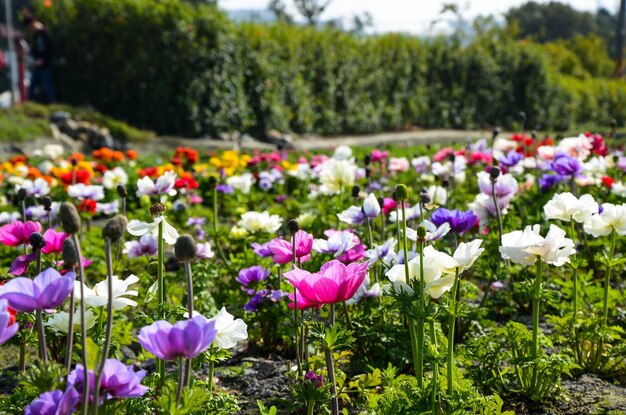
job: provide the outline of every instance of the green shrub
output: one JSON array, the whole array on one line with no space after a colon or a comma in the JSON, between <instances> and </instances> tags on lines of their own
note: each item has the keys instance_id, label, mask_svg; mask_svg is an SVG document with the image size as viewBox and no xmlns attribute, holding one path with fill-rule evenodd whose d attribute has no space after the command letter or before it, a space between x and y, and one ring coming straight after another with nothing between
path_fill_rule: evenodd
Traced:
<instances>
[{"instance_id":1,"label":"green shrub","mask_svg":"<svg viewBox=\"0 0 626 415\"><path fill-rule=\"evenodd\" d=\"M498 29L486 31L466 45L448 37L425 40L395 34L361 37L336 30L285 25L233 24L214 6L199 6L176 0L61 0L54 7L40 10L55 39L59 87L64 101L76 105L91 105L101 112L159 133L195 136L237 130L260 136L271 130L326 134L367 133L403 129L413 126L465 128L484 128L496 125L515 126L521 110L527 113L528 127L566 129L577 123L605 123L612 118L625 119L624 82L593 77L606 75L609 63L595 52L601 39L579 38L546 46L513 39L510 34Z\"/></svg>"}]
</instances>

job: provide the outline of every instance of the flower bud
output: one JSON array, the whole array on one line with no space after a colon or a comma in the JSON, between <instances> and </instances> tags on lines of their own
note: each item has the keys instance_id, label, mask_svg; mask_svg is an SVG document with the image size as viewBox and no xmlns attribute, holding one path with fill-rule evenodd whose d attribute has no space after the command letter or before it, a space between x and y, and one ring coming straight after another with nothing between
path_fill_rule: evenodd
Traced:
<instances>
[{"instance_id":1,"label":"flower bud","mask_svg":"<svg viewBox=\"0 0 626 415\"><path fill-rule=\"evenodd\" d=\"M431 198L429 194L425 192L421 192L423 193L420 193L420 196L419 200L420 204L425 205L430 203L431 202Z\"/></svg>"},{"instance_id":2,"label":"flower bud","mask_svg":"<svg viewBox=\"0 0 626 415\"><path fill-rule=\"evenodd\" d=\"M358 198L359 196L360 191L360 187L358 185L354 185L351 192L353 198Z\"/></svg>"},{"instance_id":3,"label":"flower bud","mask_svg":"<svg viewBox=\"0 0 626 415\"><path fill-rule=\"evenodd\" d=\"M492 132L492 140L493 140L500 134L500 130L499 128L495 128Z\"/></svg>"},{"instance_id":4,"label":"flower bud","mask_svg":"<svg viewBox=\"0 0 626 415\"><path fill-rule=\"evenodd\" d=\"M297 220L296 219L292 219L288 221L287 226L288 229L292 235L294 235L300 230L300 226Z\"/></svg>"},{"instance_id":5,"label":"flower bud","mask_svg":"<svg viewBox=\"0 0 626 415\"><path fill-rule=\"evenodd\" d=\"M81 219L79 214L75 206L71 203L67 202L63 202L60 207L59 212L59 218L61 222L63 228L66 233L71 234L75 234L79 232L81 228Z\"/></svg>"},{"instance_id":6,"label":"flower bud","mask_svg":"<svg viewBox=\"0 0 626 415\"><path fill-rule=\"evenodd\" d=\"M403 201L407 200L409 191L406 185L402 184L397 184L394 189L394 193L395 195L394 200L399 201Z\"/></svg>"},{"instance_id":7,"label":"flower bud","mask_svg":"<svg viewBox=\"0 0 626 415\"><path fill-rule=\"evenodd\" d=\"M102 231L103 237L112 241L116 241L120 240L123 236L126 230L128 222L126 217L122 215L117 215L107 221Z\"/></svg>"},{"instance_id":8,"label":"flower bud","mask_svg":"<svg viewBox=\"0 0 626 415\"><path fill-rule=\"evenodd\" d=\"M174 245L174 249L177 260L181 262L189 261L195 258L197 254L196 248L197 249L195 240L189 235L183 235L179 236Z\"/></svg>"},{"instance_id":9,"label":"flower bud","mask_svg":"<svg viewBox=\"0 0 626 415\"><path fill-rule=\"evenodd\" d=\"M419 226L417 229L417 234L418 238L422 240L426 237L427 231L425 227L423 226Z\"/></svg>"},{"instance_id":10,"label":"flower bud","mask_svg":"<svg viewBox=\"0 0 626 415\"><path fill-rule=\"evenodd\" d=\"M76 247L72 238L66 238L64 241L62 251L62 257L64 264L65 268L71 268L78 264L78 256L77 252Z\"/></svg>"},{"instance_id":11,"label":"flower bud","mask_svg":"<svg viewBox=\"0 0 626 415\"><path fill-rule=\"evenodd\" d=\"M116 188L118 195L122 198L126 198L128 194L125 186L121 184L118 184Z\"/></svg>"},{"instance_id":12,"label":"flower bud","mask_svg":"<svg viewBox=\"0 0 626 415\"><path fill-rule=\"evenodd\" d=\"M216 188L218 182L216 177L214 176L209 176L207 180L207 184L209 188L209 189L213 190L212 189Z\"/></svg>"},{"instance_id":13,"label":"flower bud","mask_svg":"<svg viewBox=\"0 0 626 415\"><path fill-rule=\"evenodd\" d=\"M78 163L78 160L74 157L71 159L71 163L73 167L76 167Z\"/></svg>"},{"instance_id":14,"label":"flower bud","mask_svg":"<svg viewBox=\"0 0 626 415\"><path fill-rule=\"evenodd\" d=\"M43 235L37 232L33 232L30 236L29 238L29 242L31 246L34 250L41 250L46 245L46 241Z\"/></svg>"},{"instance_id":15,"label":"flower bud","mask_svg":"<svg viewBox=\"0 0 626 415\"><path fill-rule=\"evenodd\" d=\"M150 207L150 213L152 217L157 217L163 215L163 214L166 210L166 208L165 204L159 202L157 203L156 203Z\"/></svg>"},{"instance_id":16,"label":"flower bud","mask_svg":"<svg viewBox=\"0 0 626 415\"><path fill-rule=\"evenodd\" d=\"M366 154L364 157L364 165L367 166L371 163L371 156L370 154Z\"/></svg>"},{"instance_id":17,"label":"flower bud","mask_svg":"<svg viewBox=\"0 0 626 415\"><path fill-rule=\"evenodd\" d=\"M16 194L17 201L19 202L23 201L26 197L27 196L27 192L25 188L19 188Z\"/></svg>"},{"instance_id":18,"label":"flower bud","mask_svg":"<svg viewBox=\"0 0 626 415\"><path fill-rule=\"evenodd\" d=\"M381 206L376 198L373 193L367 196L364 201L362 206L362 210L365 216L369 218L376 218L380 214L381 210Z\"/></svg>"},{"instance_id":19,"label":"flower bud","mask_svg":"<svg viewBox=\"0 0 626 415\"><path fill-rule=\"evenodd\" d=\"M449 161L452 163L454 163L456 158L456 155L453 153L452 152L449 156Z\"/></svg>"},{"instance_id":20,"label":"flower bud","mask_svg":"<svg viewBox=\"0 0 626 415\"><path fill-rule=\"evenodd\" d=\"M491 180L494 181L499 177L501 172L499 167L495 166L492 166L489 172Z\"/></svg>"},{"instance_id":21,"label":"flower bud","mask_svg":"<svg viewBox=\"0 0 626 415\"><path fill-rule=\"evenodd\" d=\"M49 196L44 196L42 199L42 204L44 208L45 211L49 212L51 211L52 201L51 197Z\"/></svg>"},{"instance_id":22,"label":"flower bud","mask_svg":"<svg viewBox=\"0 0 626 415\"><path fill-rule=\"evenodd\" d=\"M442 187L447 189L449 187L450 183L449 179L447 178L443 178L442 181Z\"/></svg>"}]
</instances>

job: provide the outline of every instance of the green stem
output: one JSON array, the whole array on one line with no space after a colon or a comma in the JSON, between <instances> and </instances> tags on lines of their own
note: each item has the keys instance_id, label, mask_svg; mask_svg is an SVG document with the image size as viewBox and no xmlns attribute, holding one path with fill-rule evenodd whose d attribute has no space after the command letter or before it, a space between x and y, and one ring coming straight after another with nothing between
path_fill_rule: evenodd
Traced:
<instances>
[{"instance_id":1,"label":"green stem","mask_svg":"<svg viewBox=\"0 0 626 415\"><path fill-rule=\"evenodd\" d=\"M605 327L608 321L609 297L610 283L611 273L612 267L611 267L614 256L616 241L617 234L614 229L611 234L611 237L609 253L609 260L606 267L604 283L603 309L603 314L602 325Z\"/></svg>"},{"instance_id":2,"label":"green stem","mask_svg":"<svg viewBox=\"0 0 626 415\"><path fill-rule=\"evenodd\" d=\"M448 335L447 372L447 391L449 396L451 396L453 391L453 364L454 342L454 336L457 307L457 303L456 299L458 294L459 286L459 268L456 268L455 278L452 290L450 296L448 330Z\"/></svg>"},{"instance_id":3,"label":"green stem","mask_svg":"<svg viewBox=\"0 0 626 415\"><path fill-rule=\"evenodd\" d=\"M431 411L433 415L437 414L437 408L436 401L437 403L438 383L438 376L439 366L436 360L433 363L432 387L431 404ZM435 327L435 323L434 319L429 320L431 341L435 352L437 349L437 343Z\"/></svg>"},{"instance_id":4,"label":"green stem","mask_svg":"<svg viewBox=\"0 0 626 415\"><path fill-rule=\"evenodd\" d=\"M157 274L158 296L158 306L159 312L158 319L163 319L164 318L162 309L165 302L165 290L163 270L164 262L164 250L163 227L163 220L158 225L158 253ZM160 378L159 381L161 386L163 386L165 381L165 362L159 358L157 361L158 370Z\"/></svg>"},{"instance_id":5,"label":"green stem","mask_svg":"<svg viewBox=\"0 0 626 415\"><path fill-rule=\"evenodd\" d=\"M184 371L185 366L183 362L183 358L182 357L178 359L179 361L179 371L178 384L176 396L176 407L178 408L180 400L182 393L184 382Z\"/></svg>"},{"instance_id":6,"label":"green stem","mask_svg":"<svg viewBox=\"0 0 626 415\"><path fill-rule=\"evenodd\" d=\"M78 266L80 290L80 299L79 304L81 339L83 373L84 379L89 379L88 370L86 325L84 296L84 274L80 244L79 240L76 234L72 236L74 243L78 262ZM88 412L89 382L84 382L82 401L82 415L87 415Z\"/></svg>"},{"instance_id":7,"label":"green stem","mask_svg":"<svg viewBox=\"0 0 626 415\"><path fill-rule=\"evenodd\" d=\"M214 362L214 358L213 354L214 350L214 345L212 344L209 350L209 357L211 358L209 362L209 368L208 379L209 383L208 388L210 393L212 393L213 388L214 368L215 363Z\"/></svg>"},{"instance_id":8,"label":"green stem","mask_svg":"<svg viewBox=\"0 0 626 415\"><path fill-rule=\"evenodd\" d=\"M45 366L48 362L48 358L45 338L45 334L42 315L42 311L37 309L36 314L36 321L39 340L39 354Z\"/></svg>"},{"instance_id":9,"label":"green stem","mask_svg":"<svg viewBox=\"0 0 626 415\"><path fill-rule=\"evenodd\" d=\"M333 353L331 349L328 345L325 345L325 356L327 367L328 376L331 387L331 411L332 415L339 415L339 409L335 377L335 373L333 357ZM335 309L334 304L330 304L330 308L329 323L330 327L333 327L335 323Z\"/></svg>"},{"instance_id":10,"label":"green stem","mask_svg":"<svg viewBox=\"0 0 626 415\"><path fill-rule=\"evenodd\" d=\"M108 356L110 348L112 330L113 320L113 287L112 276L113 272L112 257L112 248L110 238L105 238L105 251L107 274L107 288L108 292L107 309L107 314L105 340L102 353L102 359L95 378L94 385L94 390L93 394L94 398L94 403L93 414L97 415L99 404L100 382Z\"/></svg>"},{"instance_id":11,"label":"green stem","mask_svg":"<svg viewBox=\"0 0 626 415\"><path fill-rule=\"evenodd\" d=\"M374 247L372 233L371 219L368 217L366 220L368 236L369 240L369 245L370 249L373 249Z\"/></svg>"},{"instance_id":12,"label":"green stem","mask_svg":"<svg viewBox=\"0 0 626 415\"><path fill-rule=\"evenodd\" d=\"M422 360L422 356L421 352L423 349L423 343L421 349L419 346L419 337L415 330L415 323L413 318L409 317L408 320L411 348L413 356L413 362L415 374L420 388L423 386L422 381L423 368L420 363ZM407 228L406 221L405 206L404 201L401 201L403 240L404 267L405 271L405 280L408 285L415 289L414 284L411 284L411 278L409 272L408 244L406 228ZM422 335L423 333L423 320L422 322ZM417 320L419 328L419 321L421 318Z\"/></svg>"},{"instance_id":13,"label":"green stem","mask_svg":"<svg viewBox=\"0 0 626 415\"><path fill-rule=\"evenodd\" d=\"M532 309L532 349L531 351L533 360L532 379L530 386L531 389L534 389L537 381L537 361L539 354L538 336L539 332L539 322L540 306L542 291L542 260L537 258L536 273L533 290Z\"/></svg>"},{"instance_id":14,"label":"green stem","mask_svg":"<svg viewBox=\"0 0 626 415\"><path fill-rule=\"evenodd\" d=\"M309 400L307 404L307 415L314 415L315 401L316 400Z\"/></svg>"},{"instance_id":15,"label":"green stem","mask_svg":"<svg viewBox=\"0 0 626 415\"><path fill-rule=\"evenodd\" d=\"M419 294L419 305L420 315L417 321L417 351L418 355L417 370L417 377L418 385L421 389L423 386L423 361L424 339L424 318L423 313L425 308L424 289L424 253L423 255L424 247L424 243L420 241L418 244L419 248L420 264L420 273Z\"/></svg>"}]
</instances>

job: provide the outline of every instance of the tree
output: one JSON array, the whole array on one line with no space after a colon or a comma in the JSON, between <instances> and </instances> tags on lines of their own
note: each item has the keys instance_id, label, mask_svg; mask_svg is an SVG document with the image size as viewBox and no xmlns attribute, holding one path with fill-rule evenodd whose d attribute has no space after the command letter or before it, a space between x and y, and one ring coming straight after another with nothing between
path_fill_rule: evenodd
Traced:
<instances>
[{"instance_id":1,"label":"tree","mask_svg":"<svg viewBox=\"0 0 626 415\"><path fill-rule=\"evenodd\" d=\"M353 24L352 33L359 34L364 34L367 29L374 27L374 22L373 17L370 12L366 12L361 15L355 15L353 18Z\"/></svg>"},{"instance_id":2,"label":"tree","mask_svg":"<svg viewBox=\"0 0 626 415\"><path fill-rule=\"evenodd\" d=\"M320 16L325 10L331 2L333 0L294 0L295 6L300 14L306 19L309 25L316 25L318 21Z\"/></svg>"},{"instance_id":3,"label":"tree","mask_svg":"<svg viewBox=\"0 0 626 415\"><path fill-rule=\"evenodd\" d=\"M285 4L280 0L271 0L268 5L268 9L273 12L275 16L277 21L283 22L289 24L293 24L293 17L287 12Z\"/></svg>"}]
</instances>

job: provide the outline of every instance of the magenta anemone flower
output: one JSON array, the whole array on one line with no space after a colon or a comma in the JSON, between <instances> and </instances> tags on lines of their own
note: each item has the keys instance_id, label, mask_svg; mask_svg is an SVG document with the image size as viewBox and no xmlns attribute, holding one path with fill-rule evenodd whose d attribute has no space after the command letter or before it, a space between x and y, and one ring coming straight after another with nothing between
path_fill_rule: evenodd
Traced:
<instances>
[{"instance_id":1,"label":"magenta anemone flower","mask_svg":"<svg viewBox=\"0 0 626 415\"><path fill-rule=\"evenodd\" d=\"M13 337L19 328L18 324L14 322L11 325L12 315L8 309L8 302L4 299L0 299L0 345L6 343L9 339Z\"/></svg>"},{"instance_id":2,"label":"magenta anemone flower","mask_svg":"<svg viewBox=\"0 0 626 415\"><path fill-rule=\"evenodd\" d=\"M357 263L352 263L347 266L336 260L332 260L322 266L319 272L313 274L307 271L297 268L284 274L285 278L296 288L304 301L312 306L316 306L341 302L345 301L353 297L356 292L363 282L367 272L367 262L359 264Z\"/></svg>"},{"instance_id":3,"label":"magenta anemone flower","mask_svg":"<svg viewBox=\"0 0 626 415\"><path fill-rule=\"evenodd\" d=\"M10 307L19 312L31 312L37 310L49 310L54 309L62 304L74 288L75 275L72 271L63 276L53 268L48 268L32 280L28 278L20 277L12 279L5 284L0 292L0 298L5 298L8 302Z\"/></svg>"},{"instance_id":4,"label":"magenta anemone flower","mask_svg":"<svg viewBox=\"0 0 626 415\"><path fill-rule=\"evenodd\" d=\"M289 241L282 239L275 239L269 243L269 249L272 253L274 262L278 264L285 264L293 261L293 238ZM311 255L310 254L313 244L313 236L310 234L302 230L298 230L294 235L296 252L296 258L301 262L305 262L310 259Z\"/></svg>"},{"instance_id":5,"label":"magenta anemone flower","mask_svg":"<svg viewBox=\"0 0 626 415\"><path fill-rule=\"evenodd\" d=\"M29 238L32 233L41 232L42 227L40 223L31 221L22 222L18 220L12 223L4 225L0 227L0 243L9 246L17 246L29 243Z\"/></svg>"},{"instance_id":6,"label":"magenta anemone flower","mask_svg":"<svg viewBox=\"0 0 626 415\"><path fill-rule=\"evenodd\" d=\"M215 327L215 321L206 319L205 317L200 315L190 319L181 321L173 325L168 322L163 320L157 321L148 326L142 328L138 337L138 341L146 350L162 360L173 360L180 357L189 359L197 356L201 353L208 349L213 342L217 334Z\"/></svg>"},{"instance_id":7,"label":"magenta anemone flower","mask_svg":"<svg viewBox=\"0 0 626 415\"><path fill-rule=\"evenodd\" d=\"M79 400L79 394L74 388L70 387L65 391L57 390L43 393L29 404L25 409L24 415L70 415L75 413L77 404Z\"/></svg>"},{"instance_id":8,"label":"magenta anemone flower","mask_svg":"<svg viewBox=\"0 0 626 415\"><path fill-rule=\"evenodd\" d=\"M63 248L63 244L65 240L69 235L63 232L57 232L52 229L47 229L43 236L47 244L42 248L42 253L46 254L61 253Z\"/></svg>"}]
</instances>

